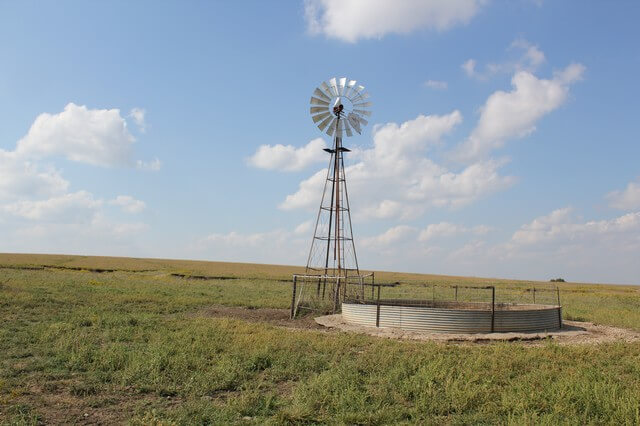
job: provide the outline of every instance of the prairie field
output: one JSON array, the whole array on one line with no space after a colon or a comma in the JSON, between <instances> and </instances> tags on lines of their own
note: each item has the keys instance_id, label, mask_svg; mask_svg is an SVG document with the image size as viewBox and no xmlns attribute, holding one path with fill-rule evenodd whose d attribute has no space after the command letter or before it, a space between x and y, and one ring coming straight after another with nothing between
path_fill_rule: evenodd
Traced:
<instances>
[{"instance_id":1,"label":"prairie field","mask_svg":"<svg viewBox=\"0 0 640 426\"><path fill-rule=\"evenodd\" d=\"M640 343L563 345L551 340L534 345L523 342L471 344L401 341L323 330L310 319L287 320L291 293L290 277L303 267L195 261L51 255L0 254L0 424L229 424L282 424L309 423L332 424L449 423L564 424L640 424ZM564 318L640 330L640 287L560 282ZM376 281L403 282L409 287L429 284L493 285L498 288L546 286L541 282L381 272L376 272Z\"/></svg>"}]
</instances>

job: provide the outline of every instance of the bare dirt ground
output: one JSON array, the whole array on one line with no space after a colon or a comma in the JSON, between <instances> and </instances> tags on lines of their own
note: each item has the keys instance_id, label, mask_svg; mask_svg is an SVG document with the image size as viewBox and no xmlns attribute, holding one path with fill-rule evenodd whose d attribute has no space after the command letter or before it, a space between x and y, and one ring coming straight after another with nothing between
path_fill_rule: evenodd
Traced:
<instances>
[{"instance_id":1,"label":"bare dirt ground","mask_svg":"<svg viewBox=\"0 0 640 426\"><path fill-rule=\"evenodd\" d=\"M233 318L253 322L266 323L289 329L298 329L315 330L329 332L346 332L364 334L378 337L419 341L433 341L445 343L486 343L496 341L517 341L532 344L539 344L544 340L551 339L560 344L593 344L613 342L640 342L640 333L631 330L586 322L564 321L562 330L546 332L513 333L461 334L433 333L425 333L386 328L365 327L344 322L341 315L330 315L314 318L310 316L294 320L289 320L289 309L251 309L240 307L216 306L205 307L195 315L219 318Z\"/></svg>"},{"instance_id":2,"label":"bare dirt ground","mask_svg":"<svg viewBox=\"0 0 640 426\"><path fill-rule=\"evenodd\" d=\"M512 333L463 334L429 333L417 332L391 328L382 328L368 327L346 323L339 314L314 318L317 323L329 328L354 333L367 334L373 336L386 338L425 341L433 341L445 343L485 343L495 341L519 341L540 344L542 340L552 339L560 344L593 344L615 342L640 342L640 333L631 330L595 324L587 322L563 321L563 329L549 332Z\"/></svg>"}]
</instances>

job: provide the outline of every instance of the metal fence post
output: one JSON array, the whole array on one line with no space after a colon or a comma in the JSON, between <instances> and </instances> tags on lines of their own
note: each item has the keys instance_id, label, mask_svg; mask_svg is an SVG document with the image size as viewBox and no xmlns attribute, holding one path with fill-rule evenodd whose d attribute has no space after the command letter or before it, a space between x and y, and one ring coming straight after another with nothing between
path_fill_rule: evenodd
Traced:
<instances>
[{"instance_id":1,"label":"metal fence post","mask_svg":"<svg viewBox=\"0 0 640 426\"><path fill-rule=\"evenodd\" d=\"M536 304L536 290L534 286L532 291L533 295L533 303Z\"/></svg>"},{"instance_id":2,"label":"metal fence post","mask_svg":"<svg viewBox=\"0 0 640 426\"><path fill-rule=\"evenodd\" d=\"M333 313L335 314L336 310L337 312L340 296L340 277L336 277L336 283L334 295L334 300Z\"/></svg>"},{"instance_id":3,"label":"metal fence post","mask_svg":"<svg viewBox=\"0 0 640 426\"><path fill-rule=\"evenodd\" d=\"M491 321L491 330L492 334L494 332L495 320L495 287L491 286L492 292L492 302Z\"/></svg>"},{"instance_id":4,"label":"metal fence post","mask_svg":"<svg viewBox=\"0 0 640 426\"><path fill-rule=\"evenodd\" d=\"M297 277L295 274L293 277L293 286L292 297L290 315L290 319L294 319L295 299L296 293Z\"/></svg>"},{"instance_id":5,"label":"metal fence post","mask_svg":"<svg viewBox=\"0 0 640 426\"><path fill-rule=\"evenodd\" d=\"M456 284L455 289L455 300L457 303L458 299L458 287Z\"/></svg>"},{"instance_id":6,"label":"metal fence post","mask_svg":"<svg viewBox=\"0 0 640 426\"><path fill-rule=\"evenodd\" d=\"M376 327L379 327L380 321L380 285L378 285L377 298L376 320Z\"/></svg>"},{"instance_id":7,"label":"metal fence post","mask_svg":"<svg viewBox=\"0 0 640 426\"><path fill-rule=\"evenodd\" d=\"M559 288L560 287L556 286L557 298L558 309L558 313L559 327L562 328L562 317L560 299L560 295Z\"/></svg>"}]
</instances>

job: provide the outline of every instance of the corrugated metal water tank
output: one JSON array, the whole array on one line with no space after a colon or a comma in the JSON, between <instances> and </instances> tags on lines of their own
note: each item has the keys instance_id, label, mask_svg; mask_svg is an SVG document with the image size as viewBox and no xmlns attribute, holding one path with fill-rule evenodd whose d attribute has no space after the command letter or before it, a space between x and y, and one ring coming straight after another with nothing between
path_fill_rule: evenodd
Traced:
<instances>
[{"instance_id":1,"label":"corrugated metal water tank","mask_svg":"<svg viewBox=\"0 0 640 426\"><path fill-rule=\"evenodd\" d=\"M384 328L398 328L411 331L418 331L434 333L491 333L492 314L491 310L445 308L424 306L408 306L389 304L380 304L380 310L379 327ZM493 332L528 332L560 329L561 308L557 306L533 305L521 305L504 309L495 310L493 320ZM350 323L372 327L376 327L377 304L342 303L342 315L345 321Z\"/></svg>"}]
</instances>

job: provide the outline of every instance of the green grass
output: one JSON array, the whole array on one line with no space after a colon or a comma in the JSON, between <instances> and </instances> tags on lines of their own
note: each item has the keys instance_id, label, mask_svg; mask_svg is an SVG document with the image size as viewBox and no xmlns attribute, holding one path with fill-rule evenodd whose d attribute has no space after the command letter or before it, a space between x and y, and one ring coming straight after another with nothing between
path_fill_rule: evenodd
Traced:
<instances>
[{"instance_id":1,"label":"green grass","mask_svg":"<svg viewBox=\"0 0 640 426\"><path fill-rule=\"evenodd\" d=\"M538 347L516 343L477 345L449 345L378 339L366 336L289 329L231 318L210 318L199 314L203 307L212 305L287 308L291 296L288 283L256 278L259 267L249 271L247 279L192 280L173 277L169 273L180 270L202 275L207 267L194 270L165 261L157 264L122 260L110 263L117 272L97 273L84 270L0 268L0 424L73 423L87 421L142 424L314 423L335 424L441 423L580 424L640 424L640 344L619 344L560 346L550 341ZM566 317L640 329L640 293L633 287L567 284L562 294ZM504 281L478 279L477 284L507 285ZM455 282L455 278L427 276L424 280ZM84 258L82 268L100 268ZM243 276L243 269L226 266L237 276ZM41 259L28 259L30 265L46 265ZM223 276L212 266L208 266L209 275Z\"/></svg>"}]
</instances>

